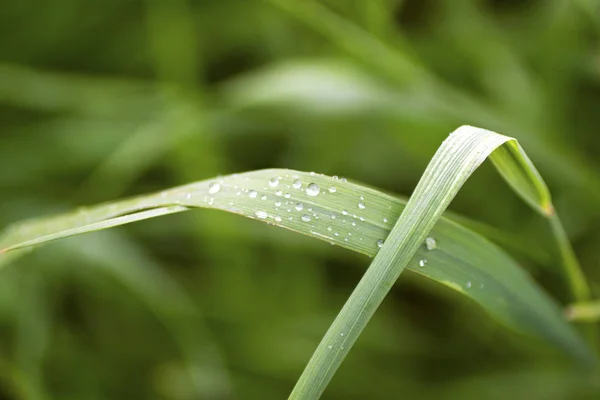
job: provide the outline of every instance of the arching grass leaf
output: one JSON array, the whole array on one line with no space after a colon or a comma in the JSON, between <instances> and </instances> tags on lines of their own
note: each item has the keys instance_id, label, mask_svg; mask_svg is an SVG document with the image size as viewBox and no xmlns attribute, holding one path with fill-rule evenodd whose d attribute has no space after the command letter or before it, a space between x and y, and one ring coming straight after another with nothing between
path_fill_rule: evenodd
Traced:
<instances>
[{"instance_id":1,"label":"arching grass leaf","mask_svg":"<svg viewBox=\"0 0 600 400\"><path fill-rule=\"evenodd\" d=\"M195 183L144 196L82 209L72 213L18 224L7 230L0 240L0 265L15 253L8 252L62 238L199 207L220 209L289 229L370 256L375 256L406 205L405 201L364 186L334 177L290 170L272 169L233 175ZM428 245L420 240L416 254L410 257L407 267L411 272L440 283L469 297L479 304L492 316L513 330L544 338L583 359L588 354L585 346L563 318L558 308L511 258L485 238L442 216L429 234ZM549 209L549 202L540 197L541 213ZM523 189L524 196L536 198Z\"/></svg>"}]
</instances>

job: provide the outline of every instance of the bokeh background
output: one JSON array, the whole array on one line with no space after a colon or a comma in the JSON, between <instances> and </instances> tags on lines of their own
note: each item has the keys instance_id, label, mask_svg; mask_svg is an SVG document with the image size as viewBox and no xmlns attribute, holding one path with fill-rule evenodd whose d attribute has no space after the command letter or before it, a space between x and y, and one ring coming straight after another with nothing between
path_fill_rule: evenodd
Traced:
<instances>
[{"instance_id":1,"label":"bokeh background","mask_svg":"<svg viewBox=\"0 0 600 400\"><path fill-rule=\"evenodd\" d=\"M21 220L230 173L270 167L283 167L342 176L408 197L440 142L461 124L476 125L517 137L547 180L578 255L596 294L600 280L600 159L600 3L593 0L113 0L2 0L0 7L0 227ZM367 258L285 231L221 212L201 210L146 221L49 245L0 270L0 399L125 399L285 399L318 342L369 263ZM600 392L552 350L503 328L478 307L441 287L404 273L328 388L325 399L599 399ZM496 238L562 305L570 301L556 262L547 224L513 194L488 164L474 175L452 205L452 210L496 229Z\"/></svg>"}]
</instances>

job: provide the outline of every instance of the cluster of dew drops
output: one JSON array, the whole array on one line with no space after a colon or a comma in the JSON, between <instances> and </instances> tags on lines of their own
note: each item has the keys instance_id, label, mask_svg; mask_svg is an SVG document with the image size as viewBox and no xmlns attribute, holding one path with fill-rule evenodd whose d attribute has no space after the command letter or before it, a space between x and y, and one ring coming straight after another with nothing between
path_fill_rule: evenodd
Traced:
<instances>
[{"instance_id":1,"label":"cluster of dew drops","mask_svg":"<svg viewBox=\"0 0 600 400\"><path fill-rule=\"evenodd\" d=\"M262 220L272 219L277 223L282 223L284 219L292 221L294 211L300 212L299 220L304 223L312 223L310 233L323 237L327 237L331 240L338 238L348 242L352 239L352 236L360 231L359 222L366 221L364 217L356 214L367 209L364 197L360 196L356 204L357 212L353 213L342 209L340 221L344 224L348 223L348 231L344 234L335 230L332 226L327 226L326 232L321 233L317 232L315 222L321 218L338 219L339 213L320 214L309 205L291 200L292 195L288 192L294 190L303 192L309 197L316 197L320 195L337 193L336 183L346 183L348 179L332 176L333 183L322 188L319 184L312 182L307 184L302 182L298 175L285 176L291 178L291 182L287 183L283 176L277 176L270 178L264 188L270 192L274 191L275 196L274 203L275 209L282 213L274 215L263 209L254 211L253 216ZM234 186L238 196L245 195L252 199L269 200L268 196L254 189L246 189ZM209 194L217 194L221 189L221 182L211 182L208 187ZM356 235L359 241L363 241L362 235ZM211 205L213 199L205 199ZM383 222L387 223L388 219L384 217ZM228 210L237 211L233 207ZM235 202L229 202L231 207ZM329 243L334 245L333 241ZM315 175L314 171L311 175Z\"/></svg>"},{"instance_id":2,"label":"cluster of dew drops","mask_svg":"<svg viewBox=\"0 0 600 400\"><path fill-rule=\"evenodd\" d=\"M333 185L322 191L318 184L314 183L310 183L303 188L303 184L298 175L291 175L293 181L291 185L281 185L288 189L303 190L309 197L315 197L322 193L328 193L332 194L337 192L337 188ZM286 209L289 214L294 210L300 212L305 212L300 216L300 221L308 223L315 219L319 219L318 214L309 207L305 207L302 202L285 201L285 205L290 206ZM268 184L269 187L276 190L274 195L288 199L292 198L290 193L285 193L280 189L280 184L284 177L279 176L269 179ZM223 180L209 183L208 188L208 194L214 195L221 191ZM432 237L426 237L424 244L427 251L435 251L438 247L438 243L436 239ZM241 195L245 192L250 198L256 199L260 196L257 190L242 190L237 191L236 195ZM262 210L258 210L253 214L259 219L266 220L269 216L269 212ZM360 210L366 210L365 198L361 195L356 207ZM364 221L364 217L351 214L354 219L351 223L353 227L357 226L356 220ZM428 262L427 258L423 258L418 261L419 267L423 268L427 266ZM385 242L383 238L376 241L377 248L382 248ZM333 175L332 180L344 183L348 181L344 178L339 178ZM339 232L334 232L332 227L328 226L327 231L337 237L339 236ZM283 222L283 218L276 214L273 218L277 223ZM282 201L278 199L274 204L277 208L284 206ZM342 210L342 216L350 216L350 213L346 210ZM472 282L468 281L464 286L468 289L472 287ZM348 232L344 240L348 242L352 233ZM213 204L214 198L206 199L210 206ZM259 199L264 200L268 199L267 195L262 195ZM383 223L389 223L388 218L383 218ZM337 218L334 213L329 216L333 219ZM291 221L293 216L288 216L287 219ZM189 199L191 195L188 193L185 197ZM312 235L318 233L311 230ZM236 185L233 189L240 189ZM312 171L310 175L316 175ZM358 238L362 242L362 236ZM483 284L480 284L480 288L483 288ZM228 203L233 206L233 202ZM231 211L236 211L232 207ZM335 242L330 242L333 246ZM316 227L312 224L312 228Z\"/></svg>"}]
</instances>

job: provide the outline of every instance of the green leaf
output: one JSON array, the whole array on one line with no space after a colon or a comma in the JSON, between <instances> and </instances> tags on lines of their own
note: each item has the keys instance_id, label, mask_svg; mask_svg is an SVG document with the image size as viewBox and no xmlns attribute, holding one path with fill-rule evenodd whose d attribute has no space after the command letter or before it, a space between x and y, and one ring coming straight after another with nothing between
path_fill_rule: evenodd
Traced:
<instances>
[{"instance_id":1,"label":"green leaf","mask_svg":"<svg viewBox=\"0 0 600 400\"><path fill-rule=\"evenodd\" d=\"M501 148L491 156L494 164L513 189L539 213L551 219L553 229L563 255L563 264L575 296L579 298L588 298L589 290L552 205L549 191L538 172L515 139L486 130L464 125L452 133L440 147L431 161L382 248L325 335L292 392L290 398L312 399L320 397L339 366L362 331L393 285L421 247L424 240L460 189L469 177L494 150ZM515 267L513 271L499 265L497 270L488 271L494 278L510 276L502 289L495 293L496 298L483 306L501 314L507 297L522 304L513 303L509 308L511 316L519 328L527 330L547 330L542 336L569 349L571 353L592 364L594 360L592 354L564 322L554 306L539 293ZM456 289L466 294L474 294L473 281L469 280L465 287L458 280ZM548 319L541 326L529 319L528 314L545 314ZM488 282L482 278L484 286L477 296L482 304ZM494 261L481 259L474 261L474 266L481 266ZM473 277L473 271L469 271L469 275L462 277L463 281ZM526 298L518 299L526 292Z\"/></svg>"},{"instance_id":2,"label":"green leaf","mask_svg":"<svg viewBox=\"0 0 600 400\"><path fill-rule=\"evenodd\" d=\"M0 239L0 248L4 253L62 238L199 207L220 209L296 231L369 256L375 256L380 249L378 244L387 238L390 231L407 205L404 201L376 190L335 177L289 170L271 169L233 175L195 183L153 194L78 210L73 213L14 225ZM563 317L557 306L521 269L509 256L483 237L446 218L418 217L418 212L407 213L419 225L409 230L400 229L417 253L403 252L409 271L458 291L481 305L490 315L513 330L543 338L581 359L589 358L589 351ZM490 132L475 130L482 133L477 138L459 146L455 139L460 135L452 135L440 151L445 157L436 156L426 174L427 186L421 184L410 201L430 207L426 209L435 216L441 213L470 172L481 163L494 147L510 139ZM549 196L545 190L528 190L529 185L543 189L538 176L507 164L504 174L523 196L543 214L551 210ZM513 146L493 158L500 168L509 156L525 165L519 148ZM433 225L429 237L436 241L437 248L428 250L423 240ZM399 251L402 247L388 237L385 250ZM13 253L0 254L0 266ZM472 133L472 128L462 128L456 133ZM386 292L396 279L391 279L385 283ZM459 164L464 166L455 180ZM396 268L401 265L395 261L389 261ZM380 264L381 256L374 260Z\"/></svg>"}]
</instances>

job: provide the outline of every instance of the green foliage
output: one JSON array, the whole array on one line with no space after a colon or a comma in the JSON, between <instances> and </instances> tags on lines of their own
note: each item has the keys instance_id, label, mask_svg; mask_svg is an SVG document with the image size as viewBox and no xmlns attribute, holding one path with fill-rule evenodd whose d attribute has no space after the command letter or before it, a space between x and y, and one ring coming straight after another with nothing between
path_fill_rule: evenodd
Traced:
<instances>
[{"instance_id":1,"label":"green foliage","mask_svg":"<svg viewBox=\"0 0 600 400\"><path fill-rule=\"evenodd\" d=\"M421 279L459 251L474 257L466 267L505 270L476 262L477 249L490 248L485 254L506 266L520 264L539 284L524 279L550 305L546 292L563 304L573 301L580 288L569 289L561 268L577 260L564 238L568 236L590 282L592 298L597 298L599 172L597 128L599 122L598 16L593 1L541 2L372 0L368 2L324 1L102 1L61 0L60 5L8 0L0 13L2 61L0 72L0 227L25 219L240 171L282 167L341 175L390 191L410 195L445 134L464 123L483 126L518 138L547 181L567 233L552 218L553 236L544 217L531 212L488 166L475 173L450 206L454 212L435 226L440 248L427 254L427 268L416 267L419 255L409 263L409 270L391 291L327 389L324 398L477 398L594 399L599 389L552 348L519 333L525 325L481 314L483 299L467 300L433 281L454 280L464 286L469 279L446 267L431 279ZM366 269L369 260L347 251L223 213L205 211L184 213L57 242L26 255L25 249L3 254L0 284L0 395L12 399L113 399L282 398L288 395L321 337ZM569 310L573 319L595 319L597 304L579 302ZM182 210L177 204L138 212L139 217ZM371 195L391 201L396 219L405 202L375 191ZM496 242L511 255L506 255L480 236ZM513 329L499 329L497 320Z\"/></svg>"}]
</instances>

